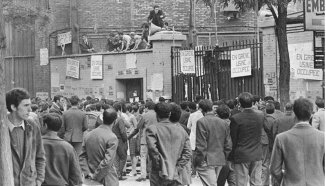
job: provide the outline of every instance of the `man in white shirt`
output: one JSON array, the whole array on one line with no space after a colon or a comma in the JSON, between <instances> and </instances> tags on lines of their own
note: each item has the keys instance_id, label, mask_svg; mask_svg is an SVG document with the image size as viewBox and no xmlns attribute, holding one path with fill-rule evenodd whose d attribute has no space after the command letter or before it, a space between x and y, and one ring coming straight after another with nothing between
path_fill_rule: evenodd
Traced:
<instances>
[{"instance_id":1,"label":"man in white shirt","mask_svg":"<svg viewBox=\"0 0 326 186\"><path fill-rule=\"evenodd\" d=\"M120 39L122 42L121 49L122 51L126 51L128 50L130 46L131 38L129 35L125 35L121 32L118 33Z\"/></svg>"}]
</instances>

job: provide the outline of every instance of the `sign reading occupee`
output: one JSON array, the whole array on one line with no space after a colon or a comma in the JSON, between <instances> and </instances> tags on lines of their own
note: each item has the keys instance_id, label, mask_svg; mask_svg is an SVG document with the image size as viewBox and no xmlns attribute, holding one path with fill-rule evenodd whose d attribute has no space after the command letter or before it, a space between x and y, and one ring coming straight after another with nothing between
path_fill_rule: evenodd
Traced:
<instances>
[{"instance_id":1,"label":"sign reading occupee","mask_svg":"<svg viewBox=\"0 0 326 186\"><path fill-rule=\"evenodd\" d=\"M79 79L79 61L68 58L67 59L67 63L66 76L74 78Z\"/></svg>"},{"instance_id":2,"label":"sign reading occupee","mask_svg":"<svg viewBox=\"0 0 326 186\"><path fill-rule=\"evenodd\" d=\"M181 70L181 72L186 74L187 73L195 73L195 63L194 50L181 50L180 53Z\"/></svg>"},{"instance_id":3,"label":"sign reading occupee","mask_svg":"<svg viewBox=\"0 0 326 186\"><path fill-rule=\"evenodd\" d=\"M250 48L248 48L244 49L231 51L231 78L247 76L250 76L251 74L251 53Z\"/></svg>"},{"instance_id":4,"label":"sign reading occupee","mask_svg":"<svg viewBox=\"0 0 326 186\"><path fill-rule=\"evenodd\" d=\"M102 55L95 55L91 56L91 79L103 79L103 66Z\"/></svg>"}]
</instances>

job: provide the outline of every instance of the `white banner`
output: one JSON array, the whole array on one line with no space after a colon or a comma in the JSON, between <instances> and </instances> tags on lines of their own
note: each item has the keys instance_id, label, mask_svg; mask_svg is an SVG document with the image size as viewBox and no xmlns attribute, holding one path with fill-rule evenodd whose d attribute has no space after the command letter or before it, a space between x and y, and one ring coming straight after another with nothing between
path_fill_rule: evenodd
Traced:
<instances>
[{"instance_id":1,"label":"white banner","mask_svg":"<svg viewBox=\"0 0 326 186\"><path fill-rule=\"evenodd\" d=\"M72 38L71 31L68 31L70 32L59 34L57 36L58 41L57 45L59 46L64 45L71 43Z\"/></svg>"},{"instance_id":2,"label":"white banner","mask_svg":"<svg viewBox=\"0 0 326 186\"><path fill-rule=\"evenodd\" d=\"M46 48L41 48L40 51L40 64L41 66L48 65L49 60L48 59L48 49Z\"/></svg>"},{"instance_id":3,"label":"white banner","mask_svg":"<svg viewBox=\"0 0 326 186\"><path fill-rule=\"evenodd\" d=\"M318 80L322 80L323 78L322 69L314 69L314 59L313 44L311 41L310 43L306 43L292 44L289 45L290 69L291 67L291 78L296 79L303 79Z\"/></svg>"},{"instance_id":4,"label":"white banner","mask_svg":"<svg viewBox=\"0 0 326 186\"><path fill-rule=\"evenodd\" d=\"M304 5L304 22L305 30L320 31L325 31L325 0L305 0Z\"/></svg>"},{"instance_id":5,"label":"white banner","mask_svg":"<svg viewBox=\"0 0 326 186\"><path fill-rule=\"evenodd\" d=\"M247 76L250 76L251 74L251 52L250 48L248 48L244 49L231 51L231 78Z\"/></svg>"},{"instance_id":6,"label":"white banner","mask_svg":"<svg viewBox=\"0 0 326 186\"><path fill-rule=\"evenodd\" d=\"M194 50L180 50L180 56L181 68L181 72L186 74L187 73L195 73L195 63Z\"/></svg>"},{"instance_id":7,"label":"white banner","mask_svg":"<svg viewBox=\"0 0 326 186\"><path fill-rule=\"evenodd\" d=\"M68 58L67 59L67 65L66 72L66 76L71 77L78 79L79 79L79 61Z\"/></svg>"},{"instance_id":8,"label":"white banner","mask_svg":"<svg viewBox=\"0 0 326 186\"><path fill-rule=\"evenodd\" d=\"M103 66L102 55L95 55L91 56L91 79L103 79Z\"/></svg>"}]
</instances>

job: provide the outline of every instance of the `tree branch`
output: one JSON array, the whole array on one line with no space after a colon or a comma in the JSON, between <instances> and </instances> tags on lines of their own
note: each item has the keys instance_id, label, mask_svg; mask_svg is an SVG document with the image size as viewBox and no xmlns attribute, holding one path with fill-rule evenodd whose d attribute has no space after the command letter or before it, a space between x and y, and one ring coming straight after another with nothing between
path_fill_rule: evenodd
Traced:
<instances>
[{"instance_id":1,"label":"tree branch","mask_svg":"<svg viewBox=\"0 0 326 186\"><path fill-rule=\"evenodd\" d=\"M275 11L274 8L270 2L266 2L266 4L270 10L277 25L278 21L278 16L277 16Z\"/></svg>"}]
</instances>

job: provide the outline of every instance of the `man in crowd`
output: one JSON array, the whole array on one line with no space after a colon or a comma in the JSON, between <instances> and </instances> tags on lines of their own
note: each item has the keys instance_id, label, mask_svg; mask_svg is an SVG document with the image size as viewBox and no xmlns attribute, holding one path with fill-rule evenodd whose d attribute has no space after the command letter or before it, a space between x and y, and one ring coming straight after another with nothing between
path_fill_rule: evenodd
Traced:
<instances>
[{"instance_id":1,"label":"man in crowd","mask_svg":"<svg viewBox=\"0 0 326 186\"><path fill-rule=\"evenodd\" d=\"M158 119L158 123L148 126L146 130L146 139L148 147L148 151L152 164L152 168L150 178L150 185L153 186L161 185L162 186L176 186L181 184L181 178L178 172L184 168L191 158L191 150L189 146L189 139L187 134L184 129L174 124L169 121L169 117L171 112L171 106L167 103L159 103L155 105L155 111Z\"/></svg>"},{"instance_id":2,"label":"man in crowd","mask_svg":"<svg viewBox=\"0 0 326 186\"><path fill-rule=\"evenodd\" d=\"M315 102L315 104L316 104L318 108L317 112L313 115L312 122L312 126L313 126L317 129L322 131L325 132L325 110L324 106L325 104L324 99L320 98L317 98Z\"/></svg>"},{"instance_id":3,"label":"man in crowd","mask_svg":"<svg viewBox=\"0 0 326 186\"><path fill-rule=\"evenodd\" d=\"M90 41L89 42L87 37L84 33L82 36L82 42L79 44L80 48L82 54L88 53L92 53L95 52L95 48L94 50L93 45Z\"/></svg>"},{"instance_id":4,"label":"man in crowd","mask_svg":"<svg viewBox=\"0 0 326 186\"><path fill-rule=\"evenodd\" d=\"M157 120L155 110L154 112L155 104L151 101L147 101L145 104L145 112L142 117L138 124L137 123L137 127L128 137L128 139L130 139L136 134L139 132L140 132L140 140L141 148L140 146L141 166L141 176L137 179L135 180L140 182L142 181L146 181L147 172L146 169L148 153L148 148L146 140L146 136L145 131L147 127L156 123L157 123ZM148 166L150 170L150 165L148 165Z\"/></svg>"},{"instance_id":5,"label":"man in crowd","mask_svg":"<svg viewBox=\"0 0 326 186\"><path fill-rule=\"evenodd\" d=\"M63 106L65 102L64 97L61 95L57 95L55 96L54 96L52 105L50 109L49 108L49 113L56 113L60 115L64 114L62 113L63 109Z\"/></svg>"},{"instance_id":6,"label":"man in crowd","mask_svg":"<svg viewBox=\"0 0 326 186\"><path fill-rule=\"evenodd\" d=\"M202 182L204 186L208 185L211 186L217 186L217 180L220 172L222 168L226 163L227 158L230 152L231 152L232 144L227 122L217 117L212 109L213 105L210 100L205 99L199 102L199 107L205 115L205 116L197 121L196 138L195 163L196 169Z\"/></svg>"},{"instance_id":7,"label":"man in crowd","mask_svg":"<svg viewBox=\"0 0 326 186\"><path fill-rule=\"evenodd\" d=\"M79 164L78 158L74 149L69 143L58 137L57 133L61 127L62 123L62 119L60 115L53 113L49 113L42 116L43 124L42 131L43 135L42 137L46 158L45 178L42 186L65 185L78 185L82 183L82 176Z\"/></svg>"},{"instance_id":8,"label":"man in crowd","mask_svg":"<svg viewBox=\"0 0 326 186\"><path fill-rule=\"evenodd\" d=\"M14 186L41 186L44 180L46 162L44 149L41 137L41 133L38 125L31 120L28 120L29 114L31 111L31 102L29 93L25 89L19 88L15 88L6 93L6 106L9 113L8 116L8 126L9 128L12 158ZM7 171L6 169L1 171Z\"/></svg>"},{"instance_id":9,"label":"man in crowd","mask_svg":"<svg viewBox=\"0 0 326 186\"><path fill-rule=\"evenodd\" d=\"M114 166L114 163L118 145L118 140L116 135L112 132L112 127L117 117L116 111L112 109L107 109L109 110L103 112L103 123L97 128L92 131L86 135L81 156L80 155L81 166L86 178L89 178L97 181L101 183L105 186L119 186L118 176Z\"/></svg>"},{"instance_id":10,"label":"man in crowd","mask_svg":"<svg viewBox=\"0 0 326 186\"><path fill-rule=\"evenodd\" d=\"M124 32L120 32L118 33L119 37L119 38L121 42L121 51L125 51L129 50L129 49L131 42L131 37L128 35L122 33Z\"/></svg>"},{"instance_id":11,"label":"man in crowd","mask_svg":"<svg viewBox=\"0 0 326 186\"><path fill-rule=\"evenodd\" d=\"M282 185L302 185L321 186L325 185L324 162L325 155L324 132L316 130L308 123L313 110L313 105L307 98L300 98L294 101L293 109L296 119L296 123L293 128L276 136L272 153L270 169L272 175L276 180L278 184L282 183Z\"/></svg>"},{"instance_id":12,"label":"man in crowd","mask_svg":"<svg viewBox=\"0 0 326 186\"><path fill-rule=\"evenodd\" d=\"M289 130L295 125L295 117L293 113L293 107L292 103L287 103L285 106L285 112L284 116L276 119L272 129L273 133L273 141L275 141L275 139L276 135Z\"/></svg>"},{"instance_id":13,"label":"man in crowd","mask_svg":"<svg viewBox=\"0 0 326 186\"><path fill-rule=\"evenodd\" d=\"M59 136L68 142L73 146L76 151L77 155L80 155L82 147L83 137L83 132L87 130L88 127L86 115L83 111L79 110L78 107L79 98L76 96L72 96L70 100L72 107L68 110L64 112L62 117L63 119L63 124L61 130L60 128Z\"/></svg>"},{"instance_id":14,"label":"man in crowd","mask_svg":"<svg viewBox=\"0 0 326 186\"><path fill-rule=\"evenodd\" d=\"M191 113L187 111L188 107L188 103L189 102L185 101L180 104L181 110L181 114L179 122L184 129L185 129L188 134L190 134L190 129L187 128L187 125L190 114Z\"/></svg>"},{"instance_id":15,"label":"man in crowd","mask_svg":"<svg viewBox=\"0 0 326 186\"><path fill-rule=\"evenodd\" d=\"M136 34L134 33L136 32L131 32L130 35L131 38L130 47L129 49L132 50L138 50L138 47L139 45L142 41L142 37Z\"/></svg>"},{"instance_id":16,"label":"man in crowd","mask_svg":"<svg viewBox=\"0 0 326 186\"><path fill-rule=\"evenodd\" d=\"M243 111L234 115L230 119L230 132L232 140L233 145L231 153L229 158L232 162L236 176L236 181L237 185L247 185L248 181L248 175L250 178L250 184L256 186L261 185L262 157L262 149L261 140L262 130L264 119L264 114L260 111L252 108L253 104L252 96L249 92L244 92L239 95L239 101Z\"/></svg>"},{"instance_id":17,"label":"man in crowd","mask_svg":"<svg viewBox=\"0 0 326 186\"><path fill-rule=\"evenodd\" d=\"M156 5L154 6L152 11L150 11L150 15L148 17L148 22L151 23L152 23L157 26L163 28L164 26L164 22L163 20L165 17L164 13L162 11L158 5Z\"/></svg>"}]
</instances>

